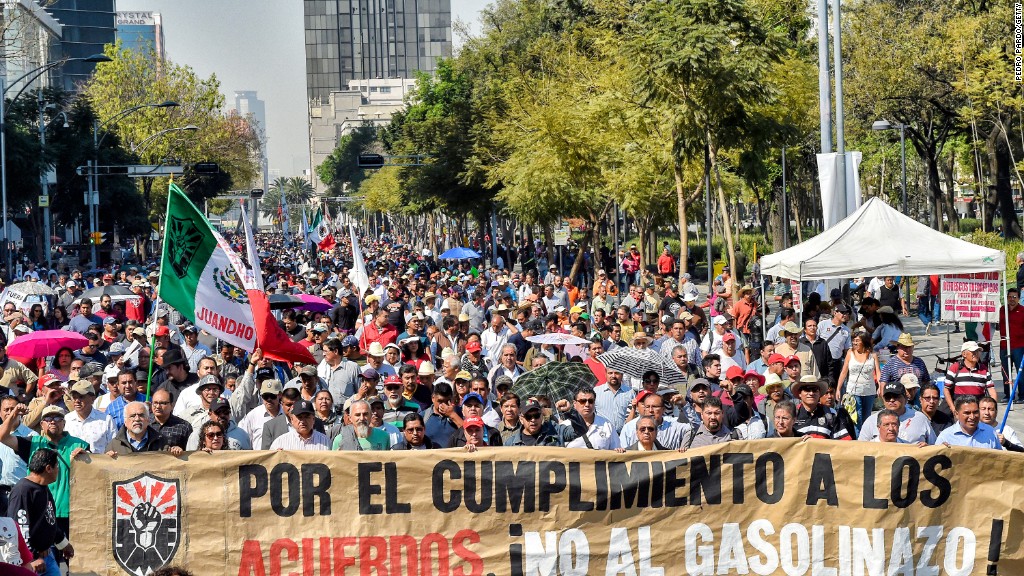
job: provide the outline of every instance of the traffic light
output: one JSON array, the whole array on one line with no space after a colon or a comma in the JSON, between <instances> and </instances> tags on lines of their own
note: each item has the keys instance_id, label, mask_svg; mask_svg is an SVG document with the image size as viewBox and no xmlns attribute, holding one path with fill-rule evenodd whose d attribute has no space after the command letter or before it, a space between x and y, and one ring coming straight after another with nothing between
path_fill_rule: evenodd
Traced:
<instances>
[{"instance_id":1,"label":"traffic light","mask_svg":"<svg viewBox=\"0 0 1024 576\"><path fill-rule=\"evenodd\" d=\"M99 245L103 243L105 234L101 232L92 232L90 235L90 244Z\"/></svg>"},{"instance_id":2,"label":"traffic light","mask_svg":"<svg viewBox=\"0 0 1024 576\"><path fill-rule=\"evenodd\" d=\"M360 154L358 158L357 163L360 168L380 168L384 166L386 162L385 156L378 154Z\"/></svg>"}]
</instances>

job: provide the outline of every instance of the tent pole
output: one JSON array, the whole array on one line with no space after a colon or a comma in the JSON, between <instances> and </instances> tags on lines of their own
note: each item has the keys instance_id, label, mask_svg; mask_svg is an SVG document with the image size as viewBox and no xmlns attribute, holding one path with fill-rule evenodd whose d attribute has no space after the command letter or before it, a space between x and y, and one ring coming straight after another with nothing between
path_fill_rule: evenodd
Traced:
<instances>
[{"instance_id":1,"label":"tent pole","mask_svg":"<svg viewBox=\"0 0 1024 576\"><path fill-rule=\"evenodd\" d=\"M1010 327L1008 311L1008 307L1005 299L1007 291L1007 287L1005 275L1005 267L1000 272L1000 276L1002 285L1004 305L1003 304L1005 333L1000 335L1006 339L1007 353L1007 360L1009 365L1005 367L1007 376L1011 381L1015 380L1013 371L1014 369L1012 355L1012 348L1010 336ZM1012 403L1013 399L1012 394L1007 403L1006 414L1012 409Z\"/></svg>"}]
</instances>

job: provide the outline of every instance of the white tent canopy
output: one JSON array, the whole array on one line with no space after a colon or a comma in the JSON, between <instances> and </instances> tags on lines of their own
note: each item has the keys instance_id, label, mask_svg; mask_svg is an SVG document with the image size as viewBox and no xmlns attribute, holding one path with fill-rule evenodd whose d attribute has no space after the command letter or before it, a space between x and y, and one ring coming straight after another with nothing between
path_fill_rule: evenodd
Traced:
<instances>
[{"instance_id":1,"label":"white tent canopy","mask_svg":"<svg viewBox=\"0 0 1024 576\"><path fill-rule=\"evenodd\" d=\"M873 276L914 276L985 272L1002 272L1005 268L1005 256L1002 251L987 248L943 234L902 214L876 197L868 200L854 213L819 235L788 249L761 257L761 274L803 280Z\"/></svg>"}]
</instances>

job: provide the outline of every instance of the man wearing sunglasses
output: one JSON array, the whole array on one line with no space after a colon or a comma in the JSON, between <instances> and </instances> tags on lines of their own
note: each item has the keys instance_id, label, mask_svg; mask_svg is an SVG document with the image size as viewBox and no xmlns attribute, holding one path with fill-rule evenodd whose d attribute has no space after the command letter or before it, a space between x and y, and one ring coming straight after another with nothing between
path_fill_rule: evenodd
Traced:
<instances>
[{"instance_id":1,"label":"man wearing sunglasses","mask_svg":"<svg viewBox=\"0 0 1024 576\"><path fill-rule=\"evenodd\" d=\"M559 427L571 427L577 438L567 443L566 448L582 448L602 450L616 450L621 446L613 425L609 420L597 414L596 405L596 394L593 388L585 386L577 389L574 394L572 407L566 418L559 423Z\"/></svg>"},{"instance_id":2,"label":"man wearing sunglasses","mask_svg":"<svg viewBox=\"0 0 1024 576\"><path fill-rule=\"evenodd\" d=\"M883 388L883 398L885 409L890 411L898 417L898 438L904 442L914 444L922 442L929 444L934 444L936 435L927 417L907 405L906 391L904 385L899 382L890 382ZM878 418L868 418L862 424L858 439L862 441L872 441L879 436Z\"/></svg>"},{"instance_id":3,"label":"man wearing sunglasses","mask_svg":"<svg viewBox=\"0 0 1024 576\"><path fill-rule=\"evenodd\" d=\"M545 418L541 404L532 398L523 407L520 414L521 428L505 442L505 446L554 446L563 447L576 438L576 434L571 426L555 426Z\"/></svg>"}]
</instances>

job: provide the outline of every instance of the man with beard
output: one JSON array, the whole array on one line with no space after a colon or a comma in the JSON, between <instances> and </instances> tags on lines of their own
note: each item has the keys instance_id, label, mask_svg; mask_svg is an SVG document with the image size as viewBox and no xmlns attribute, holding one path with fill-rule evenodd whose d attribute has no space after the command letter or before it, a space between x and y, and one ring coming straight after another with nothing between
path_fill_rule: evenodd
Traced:
<instances>
[{"instance_id":1,"label":"man with beard","mask_svg":"<svg viewBox=\"0 0 1024 576\"><path fill-rule=\"evenodd\" d=\"M277 437L271 444L269 450L330 450L329 441L325 434L315 429L315 410L311 402L300 398L294 404L289 415L291 429L283 435Z\"/></svg>"},{"instance_id":2,"label":"man with beard","mask_svg":"<svg viewBox=\"0 0 1024 576\"><path fill-rule=\"evenodd\" d=\"M680 448L681 453L690 448L695 448L712 445L736 439L725 424L725 412L720 399L714 396L704 398L701 410L701 425L689 434L687 439Z\"/></svg>"},{"instance_id":3,"label":"man with beard","mask_svg":"<svg viewBox=\"0 0 1024 576\"><path fill-rule=\"evenodd\" d=\"M390 440L387 433L371 426L371 407L369 403L363 400L358 400L350 403L348 411L351 424L342 428L339 434L333 443L333 450L376 451L390 450Z\"/></svg>"},{"instance_id":4,"label":"man with beard","mask_svg":"<svg viewBox=\"0 0 1024 576\"><path fill-rule=\"evenodd\" d=\"M522 446L563 447L569 442L575 439L576 435L571 427L555 426L544 418L542 406L535 400L529 400L524 406L520 414L520 418L522 426L516 433L505 441L504 446Z\"/></svg>"},{"instance_id":5,"label":"man with beard","mask_svg":"<svg viewBox=\"0 0 1024 576\"><path fill-rule=\"evenodd\" d=\"M138 452L145 452L168 451L175 456L180 455L183 451L180 447L168 445L165 438L154 428L149 425L150 419L150 412L145 403L136 401L127 404L124 411L125 423L108 446L107 456L115 457L119 454L130 454Z\"/></svg>"}]
</instances>

